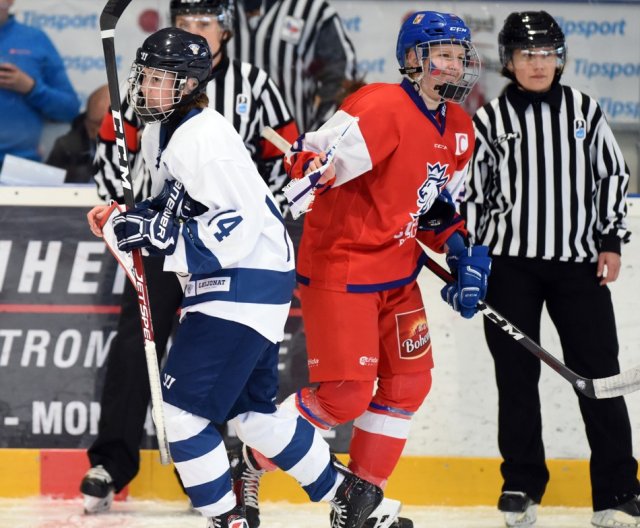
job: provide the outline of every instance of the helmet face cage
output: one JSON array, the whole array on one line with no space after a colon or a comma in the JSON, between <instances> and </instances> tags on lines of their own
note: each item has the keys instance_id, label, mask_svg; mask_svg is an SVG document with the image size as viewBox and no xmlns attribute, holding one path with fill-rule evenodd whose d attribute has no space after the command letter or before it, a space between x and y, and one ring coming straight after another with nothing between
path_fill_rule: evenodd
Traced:
<instances>
[{"instance_id":1,"label":"helmet face cage","mask_svg":"<svg viewBox=\"0 0 640 528\"><path fill-rule=\"evenodd\" d=\"M128 103L144 123L165 122L173 113L181 100L186 83L186 75L163 69L149 67L133 62L128 80L129 86L127 95ZM143 85L147 91L153 90L154 103L151 107L143 89Z\"/></svg>"},{"instance_id":2,"label":"helmet face cage","mask_svg":"<svg viewBox=\"0 0 640 528\"><path fill-rule=\"evenodd\" d=\"M145 122L164 121L172 114L177 105L186 105L205 89L211 74L212 58L206 39L178 28L164 28L149 36L137 51L129 78L128 100L134 110ZM184 94L187 80L193 78L195 81L188 94Z\"/></svg>"},{"instance_id":3,"label":"helmet face cage","mask_svg":"<svg viewBox=\"0 0 640 528\"><path fill-rule=\"evenodd\" d=\"M464 50L464 58L462 62L462 74L456 82L446 81L436 88L442 100L460 103L465 99L479 78L480 74L480 60L477 52L471 41L471 34L469 29L461 18L456 15L431 11L419 11L412 14L404 21L399 32L396 49L396 57L400 66L401 74L411 74L423 72L424 61L429 61L428 71L422 73L437 79L444 64L434 64L430 59L434 46L462 46ZM408 68L405 63L407 52L413 48L420 63L420 66ZM452 68L457 59L458 50L451 50L456 52L448 59L442 58L443 62L449 62Z\"/></svg>"},{"instance_id":4,"label":"helmet face cage","mask_svg":"<svg viewBox=\"0 0 640 528\"><path fill-rule=\"evenodd\" d=\"M508 16L498 37L500 61L504 69L503 73L509 77L512 77L506 69L508 64L512 59L515 50L523 50L527 57L556 55L556 75L560 76L565 66L567 50L564 33L553 17L545 11L532 11L528 12L518 12L512 13Z\"/></svg>"},{"instance_id":5,"label":"helmet face cage","mask_svg":"<svg viewBox=\"0 0 640 528\"><path fill-rule=\"evenodd\" d=\"M226 0L172 0L170 6L170 13L173 26L177 16L199 16L208 15L217 21L222 29L232 34L233 33L234 5Z\"/></svg>"},{"instance_id":6,"label":"helmet face cage","mask_svg":"<svg viewBox=\"0 0 640 528\"><path fill-rule=\"evenodd\" d=\"M454 82L446 81L436 88L442 100L457 103L463 102L479 79L481 70L481 62L476 49L471 42L454 39L440 40L417 44L415 49L418 60L422 65L428 60L428 69L424 74L436 79L442 75L443 70L454 68L461 70L460 78ZM435 58L433 52L435 48L444 48L445 56ZM464 57L460 60L458 46L463 46ZM445 47L451 47L450 52ZM461 60L462 64L456 64Z\"/></svg>"}]
</instances>

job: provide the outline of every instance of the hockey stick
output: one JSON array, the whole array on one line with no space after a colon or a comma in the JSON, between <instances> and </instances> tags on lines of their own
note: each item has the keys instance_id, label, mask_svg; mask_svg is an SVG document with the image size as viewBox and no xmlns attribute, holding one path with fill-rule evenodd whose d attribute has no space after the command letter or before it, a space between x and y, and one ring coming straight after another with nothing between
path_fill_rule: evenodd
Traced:
<instances>
[{"instance_id":1,"label":"hockey stick","mask_svg":"<svg viewBox=\"0 0 640 528\"><path fill-rule=\"evenodd\" d=\"M619 374L604 378L590 379L579 376L551 354L545 350L487 304L481 301L476 305L481 313L529 351L571 383L575 389L589 398L598 399L610 398L624 395L640 389L640 367L635 367ZM425 263L426 267L445 282L450 283L455 281L453 276L432 259L427 258ZM283 152L289 149L290 145L272 129L262 131L262 136Z\"/></svg>"},{"instance_id":2,"label":"hockey stick","mask_svg":"<svg viewBox=\"0 0 640 528\"><path fill-rule=\"evenodd\" d=\"M329 168L330 164L335 156L338 146L349 130L352 124L358 120L358 118L352 118L336 139L333 144L329 146L325 153L326 158L322 166L299 179L292 179L283 189L283 193L288 202L292 217L296 219L305 213L310 211L315 197L315 190L319 187L318 183L324 172ZM264 127L260 134L285 154L290 150L292 145L290 144L271 127Z\"/></svg>"},{"instance_id":3,"label":"hockey stick","mask_svg":"<svg viewBox=\"0 0 640 528\"><path fill-rule=\"evenodd\" d=\"M131 0L109 0L102 11L100 18L100 26L111 105L118 152L120 173L125 201L127 208L135 208L135 202L128 158L128 153L121 113L119 86L116 64L116 56L114 40L116 24ZM150 386L153 421L155 425L161 464L165 465L171 462L163 415L161 383L150 308L146 279L142 257L140 250L133 250L132 254L135 271L135 282L134 286L137 293L144 343L146 362Z\"/></svg>"},{"instance_id":4,"label":"hockey stick","mask_svg":"<svg viewBox=\"0 0 640 528\"><path fill-rule=\"evenodd\" d=\"M265 126L261 132L261 136L265 139L271 143L279 150L283 153L285 153L291 148L291 144L271 127Z\"/></svg>"},{"instance_id":5,"label":"hockey stick","mask_svg":"<svg viewBox=\"0 0 640 528\"><path fill-rule=\"evenodd\" d=\"M477 305L479 311L488 319L529 351L571 383L575 390L590 398L597 399L611 398L624 395L640 389L640 367L635 367L619 374L608 377L596 379L590 379L580 376L544 349L497 312L490 306L481 300ZM454 277L434 260L427 258L425 266L442 280L448 283L455 282Z\"/></svg>"}]
</instances>

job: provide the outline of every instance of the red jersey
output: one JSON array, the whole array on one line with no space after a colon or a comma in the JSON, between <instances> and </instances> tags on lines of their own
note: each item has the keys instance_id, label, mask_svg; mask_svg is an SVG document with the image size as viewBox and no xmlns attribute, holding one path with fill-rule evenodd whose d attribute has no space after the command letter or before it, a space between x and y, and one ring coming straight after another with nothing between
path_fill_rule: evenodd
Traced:
<instances>
[{"instance_id":1,"label":"red jersey","mask_svg":"<svg viewBox=\"0 0 640 528\"><path fill-rule=\"evenodd\" d=\"M311 211L306 215L297 268L299 282L314 287L339 291L368 292L395 288L415 280L424 261L423 252L416 240L416 236L434 251L441 252L448 237L456 230L466 233L460 222L438 232L417 230L419 216L425 213L445 188L455 200L461 189L474 145L474 133L471 119L458 105L445 103L440 106L437 116L430 112L410 82L406 80L399 84L372 84L361 89L346 100L341 108L319 131L305 134L303 149L316 151L325 150L345 128L344 124L354 117L358 119L338 148L335 160L337 178L334 187L317 195Z\"/></svg>"}]
</instances>

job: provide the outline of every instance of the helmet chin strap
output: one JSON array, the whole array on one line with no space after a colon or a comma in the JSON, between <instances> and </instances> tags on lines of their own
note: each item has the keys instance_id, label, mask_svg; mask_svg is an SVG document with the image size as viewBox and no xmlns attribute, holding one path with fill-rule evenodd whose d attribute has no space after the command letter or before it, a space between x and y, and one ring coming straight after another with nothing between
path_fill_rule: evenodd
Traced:
<instances>
[{"instance_id":1,"label":"helmet chin strap","mask_svg":"<svg viewBox=\"0 0 640 528\"><path fill-rule=\"evenodd\" d=\"M445 83L438 85L434 87L436 91L441 97L443 99L452 99L459 88L459 86L454 84L445 82Z\"/></svg>"},{"instance_id":2,"label":"helmet chin strap","mask_svg":"<svg viewBox=\"0 0 640 528\"><path fill-rule=\"evenodd\" d=\"M423 100L429 109L429 104L431 103L435 105L438 105L443 102L442 98L438 101L434 100L425 93L422 88L421 83L424 76L423 72L419 77L415 78L407 77L407 78L412 84L417 92ZM438 93L440 93L439 89L444 85L439 85L435 87L435 88Z\"/></svg>"},{"instance_id":3,"label":"helmet chin strap","mask_svg":"<svg viewBox=\"0 0 640 528\"><path fill-rule=\"evenodd\" d=\"M222 54L223 49L226 44L227 43L223 41L221 45L215 53L211 55L213 56L211 58L212 60L213 63L215 59Z\"/></svg>"},{"instance_id":4,"label":"helmet chin strap","mask_svg":"<svg viewBox=\"0 0 640 528\"><path fill-rule=\"evenodd\" d=\"M447 91L455 89L448 83L444 83L440 85L435 85L434 88L437 93L441 95L440 101L433 100L422 90L421 83L425 75L424 68L421 64L417 66L403 67L399 68L400 73L404 75L414 86L419 95L426 101L427 101L439 104L443 101L443 90L445 94L450 93ZM441 70L430 67L430 75L441 72ZM420 74L416 77L412 77L413 74Z\"/></svg>"}]
</instances>

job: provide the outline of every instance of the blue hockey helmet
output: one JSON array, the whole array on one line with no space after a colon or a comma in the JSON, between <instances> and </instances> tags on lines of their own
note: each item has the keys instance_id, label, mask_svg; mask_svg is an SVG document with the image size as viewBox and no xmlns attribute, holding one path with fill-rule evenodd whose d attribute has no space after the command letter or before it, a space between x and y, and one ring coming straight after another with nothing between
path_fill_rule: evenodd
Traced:
<instances>
[{"instance_id":1,"label":"blue hockey helmet","mask_svg":"<svg viewBox=\"0 0 640 528\"><path fill-rule=\"evenodd\" d=\"M413 13L405 20L400 29L397 41L396 56L401 69L405 67L405 58L408 50L418 45L427 43L450 42L471 44L471 32L462 19L455 15L430 11L419 11Z\"/></svg>"}]
</instances>

